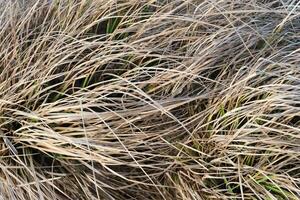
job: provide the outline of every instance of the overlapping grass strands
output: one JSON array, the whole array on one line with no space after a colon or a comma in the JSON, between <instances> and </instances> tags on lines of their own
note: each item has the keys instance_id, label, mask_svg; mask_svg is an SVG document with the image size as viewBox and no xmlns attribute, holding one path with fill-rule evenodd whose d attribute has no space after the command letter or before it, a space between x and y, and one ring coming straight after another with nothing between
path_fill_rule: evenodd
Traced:
<instances>
[{"instance_id":1,"label":"overlapping grass strands","mask_svg":"<svg viewBox=\"0 0 300 200\"><path fill-rule=\"evenodd\" d=\"M300 122L300 34L299 2L294 0L172 0L104 0L44 1L40 0L24 7L15 2L7 2L2 8L0 36L0 131L1 136L0 163L0 199L34 199L38 200L57 199L188 199L299 199L300 195Z\"/></svg>"}]
</instances>

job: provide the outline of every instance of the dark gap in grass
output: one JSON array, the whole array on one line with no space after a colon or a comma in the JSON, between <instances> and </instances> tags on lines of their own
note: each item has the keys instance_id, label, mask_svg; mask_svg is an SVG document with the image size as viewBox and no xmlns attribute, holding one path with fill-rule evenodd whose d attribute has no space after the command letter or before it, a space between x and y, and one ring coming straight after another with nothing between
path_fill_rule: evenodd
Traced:
<instances>
[{"instance_id":1,"label":"dark gap in grass","mask_svg":"<svg viewBox=\"0 0 300 200\"><path fill-rule=\"evenodd\" d=\"M46 170L53 170L57 172L60 172L60 169L53 166L60 166L60 162L59 161L55 159L53 155L46 154L36 149L32 148L27 148L31 153L32 155L33 153L32 157L36 163L42 167Z\"/></svg>"},{"instance_id":2,"label":"dark gap in grass","mask_svg":"<svg viewBox=\"0 0 300 200\"><path fill-rule=\"evenodd\" d=\"M222 73L222 69L221 68L217 68L217 67L208 71L206 77L209 79L213 80L217 80L221 73Z\"/></svg>"},{"instance_id":3,"label":"dark gap in grass","mask_svg":"<svg viewBox=\"0 0 300 200\"><path fill-rule=\"evenodd\" d=\"M275 115L276 114L281 114L285 112L286 111L283 107L282 109L278 108L276 109L274 109L269 112L269 114Z\"/></svg>"},{"instance_id":4,"label":"dark gap in grass","mask_svg":"<svg viewBox=\"0 0 300 200\"><path fill-rule=\"evenodd\" d=\"M289 122L289 124L295 127L299 126L300 124L300 116L295 116L291 118Z\"/></svg>"},{"instance_id":5,"label":"dark gap in grass","mask_svg":"<svg viewBox=\"0 0 300 200\"><path fill-rule=\"evenodd\" d=\"M98 23L93 26L88 30L87 30L86 34L99 35L105 35L106 33L107 23L106 21L102 21Z\"/></svg>"},{"instance_id":6,"label":"dark gap in grass","mask_svg":"<svg viewBox=\"0 0 300 200\"><path fill-rule=\"evenodd\" d=\"M121 99L125 94L120 92L113 92L111 93L106 96L108 99L113 98L117 98Z\"/></svg>"},{"instance_id":7,"label":"dark gap in grass","mask_svg":"<svg viewBox=\"0 0 300 200\"><path fill-rule=\"evenodd\" d=\"M109 38L105 37L111 35L109 34L114 34L114 37L110 39L115 40L121 40L126 38L134 34L134 32L125 32L126 26L125 25L121 26L121 21L122 23L123 18L119 16L115 16L117 17L111 17L108 19L101 21L94 25L85 33L86 35L97 36L103 36L102 41L103 41ZM90 38L89 40L94 40ZM96 37L97 39L99 38L97 37Z\"/></svg>"},{"instance_id":8,"label":"dark gap in grass","mask_svg":"<svg viewBox=\"0 0 300 200\"><path fill-rule=\"evenodd\" d=\"M10 123L7 125L7 130L8 128L9 132L13 132L13 131L17 130L22 127L22 124L18 121L14 120L14 121Z\"/></svg>"},{"instance_id":9,"label":"dark gap in grass","mask_svg":"<svg viewBox=\"0 0 300 200\"><path fill-rule=\"evenodd\" d=\"M223 179L222 177L217 177L219 178L208 178L204 179L204 183L207 187L212 188L223 189L221 190L227 191L226 183Z\"/></svg>"},{"instance_id":10,"label":"dark gap in grass","mask_svg":"<svg viewBox=\"0 0 300 200\"><path fill-rule=\"evenodd\" d=\"M68 95L71 95L75 92L83 88L93 89L97 83L109 81L115 79L115 76L121 76L129 70L137 66L145 68L149 67L153 67L161 64L168 61L163 61L155 56L148 56L141 58L134 58L134 56L125 56L124 60L118 63L111 62L101 66L97 69L89 73L84 77L76 79L74 76L78 76L75 73L67 75L70 77L66 77L66 75L62 75L59 77L54 78L50 80L44 84L43 88L51 87L50 93L47 97L46 101L47 103L56 101L64 98ZM72 61L72 56L67 60L71 61L56 68L56 69L53 73L53 75L61 73L70 69L72 65L79 65L78 61ZM114 93L109 95L109 97L116 97L120 98L124 95L121 93ZM91 53L90 50L85 50L88 52L84 52L85 55ZM38 106L44 102L44 100L40 100L40 102L36 105ZM45 91L45 94L50 92L49 91ZM50 86L57 85L54 87ZM145 81L144 79L141 81ZM68 85L67 87L66 82ZM128 62L125 61L128 60Z\"/></svg>"},{"instance_id":11,"label":"dark gap in grass","mask_svg":"<svg viewBox=\"0 0 300 200\"><path fill-rule=\"evenodd\" d=\"M63 99L67 97L66 93L61 93L57 91L53 90L52 91L48 91L48 94L46 98L47 98L45 102L42 98L36 105L37 108L44 103L52 103L59 100Z\"/></svg>"},{"instance_id":12,"label":"dark gap in grass","mask_svg":"<svg viewBox=\"0 0 300 200\"><path fill-rule=\"evenodd\" d=\"M20 122L16 119L14 120L13 120L8 123L5 123L7 124L1 126L1 129L6 137L13 137L13 135L14 131L15 131L21 128L22 126L21 122ZM10 114L8 113L6 114L4 114L3 117L11 118L9 116Z\"/></svg>"},{"instance_id":13,"label":"dark gap in grass","mask_svg":"<svg viewBox=\"0 0 300 200\"><path fill-rule=\"evenodd\" d=\"M295 160L294 159L293 164L289 163L285 165L283 165L280 169L283 173L287 173L288 174L292 177L295 177L300 178L300 170L299 165L300 167L300 162L299 160Z\"/></svg>"}]
</instances>

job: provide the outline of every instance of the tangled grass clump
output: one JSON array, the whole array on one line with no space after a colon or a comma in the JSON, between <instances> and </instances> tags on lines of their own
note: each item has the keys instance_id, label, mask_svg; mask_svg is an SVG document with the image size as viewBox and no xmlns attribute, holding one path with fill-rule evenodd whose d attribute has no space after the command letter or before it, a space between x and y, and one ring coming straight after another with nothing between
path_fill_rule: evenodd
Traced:
<instances>
[{"instance_id":1,"label":"tangled grass clump","mask_svg":"<svg viewBox=\"0 0 300 200\"><path fill-rule=\"evenodd\" d=\"M25 7L13 1L4 3L1 8L0 27L0 183L0 199L22 200L105 199L167 200L180 199L190 200L225 199L258 199L262 200L287 199L300 200L300 2L295 0L74 0L38 0Z\"/></svg>"}]
</instances>

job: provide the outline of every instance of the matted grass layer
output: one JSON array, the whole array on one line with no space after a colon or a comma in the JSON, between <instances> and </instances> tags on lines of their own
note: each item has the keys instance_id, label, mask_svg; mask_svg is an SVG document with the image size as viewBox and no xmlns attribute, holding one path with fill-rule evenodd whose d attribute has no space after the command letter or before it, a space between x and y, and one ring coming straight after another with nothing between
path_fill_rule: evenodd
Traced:
<instances>
[{"instance_id":1,"label":"matted grass layer","mask_svg":"<svg viewBox=\"0 0 300 200\"><path fill-rule=\"evenodd\" d=\"M0 32L0 200L19 200L112 199L161 200L256 199L266 200L285 199L300 199L300 14L300 1L295 0L66 0L39 1L26 6L8 0L1 6Z\"/></svg>"}]
</instances>

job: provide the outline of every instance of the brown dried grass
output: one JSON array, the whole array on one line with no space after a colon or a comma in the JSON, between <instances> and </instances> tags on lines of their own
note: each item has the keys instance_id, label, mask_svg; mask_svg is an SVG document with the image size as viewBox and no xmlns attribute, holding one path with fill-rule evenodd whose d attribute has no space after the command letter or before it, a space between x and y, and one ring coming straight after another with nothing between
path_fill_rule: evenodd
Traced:
<instances>
[{"instance_id":1,"label":"brown dried grass","mask_svg":"<svg viewBox=\"0 0 300 200\"><path fill-rule=\"evenodd\" d=\"M299 2L295 0L224 0L220 1L204 0L96 0L56 1L39 1L25 8L15 3L7 3L2 9L0 36L0 128L1 139L0 154L0 199L40 200L67 199L187 199L300 199L300 122L300 39Z\"/></svg>"}]
</instances>

